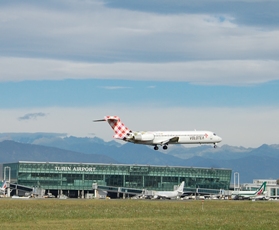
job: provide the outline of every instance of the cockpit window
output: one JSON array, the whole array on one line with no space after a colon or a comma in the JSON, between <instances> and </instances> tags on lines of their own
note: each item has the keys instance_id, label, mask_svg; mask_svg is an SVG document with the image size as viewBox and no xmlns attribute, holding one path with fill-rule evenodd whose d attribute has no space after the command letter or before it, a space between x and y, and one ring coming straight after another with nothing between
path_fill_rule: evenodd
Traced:
<instances>
[{"instance_id":1,"label":"cockpit window","mask_svg":"<svg viewBox=\"0 0 279 230\"><path fill-rule=\"evenodd\" d=\"M214 136L216 136L216 133L213 133Z\"/></svg>"}]
</instances>

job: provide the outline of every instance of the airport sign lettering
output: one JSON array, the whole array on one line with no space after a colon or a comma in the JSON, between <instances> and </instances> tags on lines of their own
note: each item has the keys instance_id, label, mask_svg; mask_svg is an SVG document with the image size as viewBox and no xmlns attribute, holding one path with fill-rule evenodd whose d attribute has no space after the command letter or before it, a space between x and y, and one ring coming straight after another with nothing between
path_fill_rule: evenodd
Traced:
<instances>
[{"instance_id":1,"label":"airport sign lettering","mask_svg":"<svg viewBox=\"0 0 279 230\"><path fill-rule=\"evenodd\" d=\"M95 167L77 167L65 166L63 167L55 166L55 171L71 171L82 172L86 171L84 172L90 172L95 171Z\"/></svg>"}]
</instances>

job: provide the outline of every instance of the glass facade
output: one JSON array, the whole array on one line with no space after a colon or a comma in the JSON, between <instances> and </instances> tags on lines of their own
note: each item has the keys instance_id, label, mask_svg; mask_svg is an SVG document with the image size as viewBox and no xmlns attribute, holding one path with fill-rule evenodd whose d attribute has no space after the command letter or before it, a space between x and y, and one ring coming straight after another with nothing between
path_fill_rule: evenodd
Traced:
<instances>
[{"instance_id":1,"label":"glass facade","mask_svg":"<svg viewBox=\"0 0 279 230\"><path fill-rule=\"evenodd\" d=\"M7 166L11 168L11 183L15 183L26 186L43 188L47 190L92 190L92 184L96 183L101 186L125 187L129 188L153 190L173 190L174 186L179 184L185 180L185 189L190 188L224 189L228 191L230 184L232 170L228 169L206 168L182 167L159 166L139 165L109 164L68 163L44 162L27 162L21 161L16 163L3 164L3 168Z\"/></svg>"}]
</instances>

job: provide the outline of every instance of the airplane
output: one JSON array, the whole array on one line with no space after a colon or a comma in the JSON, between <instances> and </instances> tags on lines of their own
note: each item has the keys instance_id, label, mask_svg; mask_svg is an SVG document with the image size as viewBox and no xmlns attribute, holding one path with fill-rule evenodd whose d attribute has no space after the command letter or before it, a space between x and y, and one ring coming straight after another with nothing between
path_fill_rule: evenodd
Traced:
<instances>
[{"instance_id":1,"label":"airplane","mask_svg":"<svg viewBox=\"0 0 279 230\"><path fill-rule=\"evenodd\" d=\"M5 194L5 191L7 187L7 182L5 181L3 181L3 183L1 187L0 188L0 194Z\"/></svg>"},{"instance_id":2,"label":"airplane","mask_svg":"<svg viewBox=\"0 0 279 230\"><path fill-rule=\"evenodd\" d=\"M260 188L255 191L233 191L232 194L232 199L265 199L266 197L267 191L265 191L266 187L266 182L262 182L264 183L260 186Z\"/></svg>"},{"instance_id":3,"label":"airplane","mask_svg":"<svg viewBox=\"0 0 279 230\"><path fill-rule=\"evenodd\" d=\"M180 197L184 193L183 191L185 182L183 180L182 182L176 190L172 191L155 191L153 197L153 199L160 199L160 198L164 199L168 199Z\"/></svg>"},{"instance_id":4,"label":"airplane","mask_svg":"<svg viewBox=\"0 0 279 230\"><path fill-rule=\"evenodd\" d=\"M126 127L120 120L119 116L105 116L104 119L94 120L94 122L107 121L114 131L115 133L114 138L123 140L124 141L133 143L138 144L150 145L154 146L154 151L159 149L158 145L162 145L164 150L168 149L168 144L213 144L214 148L217 147L216 143L222 142L222 138L218 136L213 132L209 131L145 131L147 132L141 131L133 131Z\"/></svg>"}]
</instances>

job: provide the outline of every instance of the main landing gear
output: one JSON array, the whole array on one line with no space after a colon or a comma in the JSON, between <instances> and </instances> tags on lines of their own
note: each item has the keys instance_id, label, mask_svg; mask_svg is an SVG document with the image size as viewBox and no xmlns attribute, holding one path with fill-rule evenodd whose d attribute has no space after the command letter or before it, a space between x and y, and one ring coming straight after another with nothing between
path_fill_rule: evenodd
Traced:
<instances>
[{"instance_id":1,"label":"main landing gear","mask_svg":"<svg viewBox=\"0 0 279 230\"><path fill-rule=\"evenodd\" d=\"M158 150L159 148L156 144L154 147L154 150ZM169 146L165 145L163 147L164 150L168 149L168 147Z\"/></svg>"}]
</instances>

